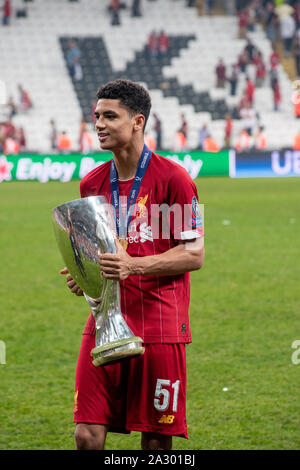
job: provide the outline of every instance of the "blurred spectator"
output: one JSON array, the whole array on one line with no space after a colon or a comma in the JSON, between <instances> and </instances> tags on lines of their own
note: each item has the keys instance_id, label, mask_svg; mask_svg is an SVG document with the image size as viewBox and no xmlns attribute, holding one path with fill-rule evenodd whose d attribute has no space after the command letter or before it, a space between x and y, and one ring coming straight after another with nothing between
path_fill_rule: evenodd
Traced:
<instances>
[{"instance_id":1,"label":"blurred spectator","mask_svg":"<svg viewBox=\"0 0 300 470\"><path fill-rule=\"evenodd\" d=\"M246 49L244 49L238 57L238 65L241 73L246 73L247 70L247 66L249 62L249 59L248 54Z\"/></svg>"},{"instance_id":2,"label":"blurred spectator","mask_svg":"<svg viewBox=\"0 0 300 470\"><path fill-rule=\"evenodd\" d=\"M26 142L25 133L23 127L19 127L21 128L17 129L16 136L17 141L19 145L19 149L21 152L26 150Z\"/></svg>"},{"instance_id":3,"label":"blurred spectator","mask_svg":"<svg viewBox=\"0 0 300 470\"><path fill-rule=\"evenodd\" d=\"M247 34L248 18L248 12L247 8L243 8L237 13L238 21L239 32L238 37L240 39L245 39Z\"/></svg>"},{"instance_id":4,"label":"blurred spectator","mask_svg":"<svg viewBox=\"0 0 300 470\"><path fill-rule=\"evenodd\" d=\"M255 31L256 21L256 14L254 6L254 2L250 2L249 6L248 7L248 14L247 29L248 31L253 32Z\"/></svg>"},{"instance_id":5,"label":"blurred spectator","mask_svg":"<svg viewBox=\"0 0 300 470\"><path fill-rule=\"evenodd\" d=\"M248 101L245 105L240 111L240 116L242 124L243 129L251 136L256 125L256 114L255 110Z\"/></svg>"},{"instance_id":6,"label":"blurred spectator","mask_svg":"<svg viewBox=\"0 0 300 470\"><path fill-rule=\"evenodd\" d=\"M247 75L246 80L246 86L245 90L248 102L249 102L252 106L254 102L255 86L252 80Z\"/></svg>"},{"instance_id":7,"label":"blurred spectator","mask_svg":"<svg viewBox=\"0 0 300 470\"><path fill-rule=\"evenodd\" d=\"M293 150L300 150L300 131L299 131L294 138L293 145Z\"/></svg>"},{"instance_id":8,"label":"blurred spectator","mask_svg":"<svg viewBox=\"0 0 300 470\"><path fill-rule=\"evenodd\" d=\"M11 118L9 118L4 124L4 137L14 137L16 133L16 128Z\"/></svg>"},{"instance_id":9,"label":"blurred spectator","mask_svg":"<svg viewBox=\"0 0 300 470\"><path fill-rule=\"evenodd\" d=\"M281 100L281 96L279 82L277 78L275 79L274 80L272 85L273 95L273 107L274 111L278 111Z\"/></svg>"},{"instance_id":10,"label":"blurred spectator","mask_svg":"<svg viewBox=\"0 0 300 470\"><path fill-rule=\"evenodd\" d=\"M180 129L176 132L174 146L174 151L184 151L186 150L187 142L186 136L182 133Z\"/></svg>"},{"instance_id":11,"label":"blurred spectator","mask_svg":"<svg viewBox=\"0 0 300 470\"><path fill-rule=\"evenodd\" d=\"M298 30L295 35L292 46L292 53L295 63L296 76L300 77L300 30Z\"/></svg>"},{"instance_id":12,"label":"blurred spectator","mask_svg":"<svg viewBox=\"0 0 300 470\"><path fill-rule=\"evenodd\" d=\"M204 142L207 137L209 136L209 132L206 124L203 124L199 131L198 149L203 150L204 146Z\"/></svg>"},{"instance_id":13,"label":"blurred spectator","mask_svg":"<svg viewBox=\"0 0 300 470\"><path fill-rule=\"evenodd\" d=\"M225 0L225 7L226 13L229 17L230 16L235 14L235 11L234 0Z\"/></svg>"},{"instance_id":14,"label":"blurred spectator","mask_svg":"<svg viewBox=\"0 0 300 470\"><path fill-rule=\"evenodd\" d=\"M270 78L270 84L272 89L274 89L274 84L275 82L278 78L278 66L280 62L280 58L276 48L273 48L273 51L271 55L270 56L270 68L269 72Z\"/></svg>"},{"instance_id":15,"label":"blurred spectator","mask_svg":"<svg viewBox=\"0 0 300 470\"><path fill-rule=\"evenodd\" d=\"M196 0L186 0L186 6L189 7L194 7L196 3Z\"/></svg>"},{"instance_id":16,"label":"blurred spectator","mask_svg":"<svg viewBox=\"0 0 300 470\"><path fill-rule=\"evenodd\" d=\"M53 151L57 149L57 130L55 122L52 118L50 121L50 144L51 148Z\"/></svg>"},{"instance_id":17,"label":"blurred spectator","mask_svg":"<svg viewBox=\"0 0 300 470\"><path fill-rule=\"evenodd\" d=\"M155 31L152 31L149 36L148 39L147 47L150 57L156 57L158 54L158 40L157 35Z\"/></svg>"},{"instance_id":18,"label":"blurred spectator","mask_svg":"<svg viewBox=\"0 0 300 470\"><path fill-rule=\"evenodd\" d=\"M225 87L226 75L226 67L222 59L219 59L219 61L217 65L215 70L216 76L216 87L219 88L223 88Z\"/></svg>"},{"instance_id":19,"label":"blurred spectator","mask_svg":"<svg viewBox=\"0 0 300 470\"><path fill-rule=\"evenodd\" d=\"M274 85L276 81L277 79L278 81L278 69L276 68L271 69L273 68L271 68L269 72L270 78L270 85L272 89L274 89Z\"/></svg>"},{"instance_id":20,"label":"blurred spectator","mask_svg":"<svg viewBox=\"0 0 300 470\"><path fill-rule=\"evenodd\" d=\"M8 99L7 105L8 109L8 114L9 118L10 118L14 117L17 113L17 105L16 105L12 96L11 95Z\"/></svg>"},{"instance_id":21,"label":"blurred spectator","mask_svg":"<svg viewBox=\"0 0 300 470\"><path fill-rule=\"evenodd\" d=\"M121 24L120 19L120 11L121 7L120 0L111 0L111 1L108 8L111 14L111 25L113 26L117 26Z\"/></svg>"},{"instance_id":22,"label":"blurred spectator","mask_svg":"<svg viewBox=\"0 0 300 470\"><path fill-rule=\"evenodd\" d=\"M300 9L299 0L298 2L297 0L293 2L293 10L294 8L293 16L295 20L296 26L296 28L298 28L300 24Z\"/></svg>"},{"instance_id":23,"label":"blurred spectator","mask_svg":"<svg viewBox=\"0 0 300 470\"><path fill-rule=\"evenodd\" d=\"M179 131L180 132L184 135L187 140L188 129L188 125L186 120L185 115L183 112L181 115L181 125Z\"/></svg>"},{"instance_id":24,"label":"blurred spectator","mask_svg":"<svg viewBox=\"0 0 300 470\"><path fill-rule=\"evenodd\" d=\"M281 37L283 41L284 51L284 55L285 57L289 57L291 53L291 48L294 36L296 30L296 26L295 21L293 17L289 15L287 15L280 18L280 27Z\"/></svg>"},{"instance_id":25,"label":"blurred spectator","mask_svg":"<svg viewBox=\"0 0 300 470\"><path fill-rule=\"evenodd\" d=\"M233 124L231 115L228 112L225 117L225 129L224 144L225 148L230 148L231 144L231 140L233 127Z\"/></svg>"},{"instance_id":26,"label":"blurred spectator","mask_svg":"<svg viewBox=\"0 0 300 470\"><path fill-rule=\"evenodd\" d=\"M248 97L246 91L245 89L240 100L238 109L240 114L241 109L245 108L248 103L249 103L248 101Z\"/></svg>"},{"instance_id":27,"label":"blurred spectator","mask_svg":"<svg viewBox=\"0 0 300 470\"><path fill-rule=\"evenodd\" d=\"M28 111L33 105L30 97L28 91L25 90L21 84L18 85L19 97L19 103L18 108L20 112Z\"/></svg>"},{"instance_id":28,"label":"blurred spectator","mask_svg":"<svg viewBox=\"0 0 300 470\"><path fill-rule=\"evenodd\" d=\"M270 1L266 3L265 24L266 30L266 34L268 38L272 43L274 45L276 41L277 32L279 23L279 19L277 14L276 13L274 4Z\"/></svg>"},{"instance_id":29,"label":"blurred spectator","mask_svg":"<svg viewBox=\"0 0 300 470\"><path fill-rule=\"evenodd\" d=\"M298 91L299 92L295 92L293 96L294 112L294 114L296 118L300 118L300 92Z\"/></svg>"},{"instance_id":30,"label":"blurred spectator","mask_svg":"<svg viewBox=\"0 0 300 470\"><path fill-rule=\"evenodd\" d=\"M212 15L214 7L215 7L215 0L205 0L205 10L208 15Z\"/></svg>"},{"instance_id":31,"label":"blurred spectator","mask_svg":"<svg viewBox=\"0 0 300 470\"><path fill-rule=\"evenodd\" d=\"M201 16L206 14L205 7L205 0L196 0L196 3L198 14L201 15Z\"/></svg>"},{"instance_id":32,"label":"blurred spectator","mask_svg":"<svg viewBox=\"0 0 300 470\"><path fill-rule=\"evenodd\" d=\"M255 66L255 86L259 88L263 86L265 80L266 74L266 66L263 59L262 53L259 50L254 58L253 62Z\"/></svg>"},{"instance_id":33,"label":"blurred spectator","mask_svg":"<svg viewBox=\"0 0 300 470\"><path fill-rule=\"evenodd\" d=\"M275 11L278 16L280 20L285 17L288 16L290 16L294 14L294 8L289 4L292 2L284 0L281 0L279 3L277 0Z\"/></svg>"},{"instance_id":34,"label":"blurred spectator","mask_svg":"<svg viewBox=\"0 0 300 470\"><path fill-rule=\"evenodd\" d=\"M83 121L81 122L80 133L79 142L80 150L83 154L87 154L93 151L93 140L92 136L88 131L87 124Z\"/></svg>"},{"instance_id":35,"label":"blurred spectator","mask_svg":"<svg viewBox=\"0 0 300 470\"><path fill-rule=\"evenodd\" d=\"M20 146L16 138L10 137L6 137L4 141L4 147L3 151L5 155L15 155L19 153L20 147Z\"/></svg>"},{"instance_id":36,"label":"blurred spectator","mask_svg":"<svg viewBox=\"0 0 300 470\"><path fill-rule=\"evenodd\" d=\"M154 125L153 129L155 133L156 137L156 148L159 150L163 149L162 148L162 128L161 121L157 115L157 114L154 113L153 115L154 119Z\"/></svg>"},{"instance_id":37,"label":"blurred spectator","mask_svg":"<svg viewBox=\"0 0 300 470\"><path fill-rule=\"evenodd\" d=\"M11 0L4 0L3 6L2 7L3 11L3 15L2 20L3 25L9 25L12 12L11 4Z\"/></svg>"},{"instance_id":38,"label":"blurred spectator","mask_svg":"<svg viewBox=\"0 0 300 470\"><path fill-rule=\"evenodd\" d=\"M163 56L167 54L169 47L169 38L162 29L158 38L158 51L161 56Z\"/></svg>"},{"instance_id":39,"label":"blurred spectator","mask_svg":"<svg viewBox=\"0 0 300 470\"><path fill-rule=\"evenodd\" d=\"M133 17L138 17L142 16L141 13L140 4L140 0L132 0L131 15Z\"/></svg>"},{"instance_id":40,"label":"blurred spectator","mask_svg":"<svg viewBox=\"0 0 300 470\"><path fill-rule=\"evenodd\" d=\"M231 66L231 73L228 77L227 79L230 85L230 94L231 96L235 96L238 82L239 70L239 66L236 64Z\"/></svg>"},{"instance_id":41,"label":"blurred spectator","mask_svg":"<svg viewBox=\"0 0 300 470\"><path fill-rule=\"evenodd\" d=\"M0 147L2 152L7 155L10 154L14 155L19 153L21 146L23 150L26 145L24 132L22 128L17 129L11 119L8 119L8 121L0 123Z\"/></svg>"},{"instance_id":42,"label":"blurred spectator","mask_svg":"<svg viewBox=\"0 0 300 470\"><path fill-rule=\"evenodd\" d=\"M250 136L246 129L242 129L238 137L235 147L237 151L240 151L247 150L250 148L251 142Z\"/></svg>"},{"instance_id":43,"label":"blurred spectator","mask_svg":"<svg viewBox=\"0 0 300 470\"><path fill-rule=\"evenodd\" d=\"M66 131L62 131L62 133L58 136L57 143L57 150L62 153L70 153L72 146L71 140L67 134Z\"/></svg>"},{"instance_id":44,"label":"blurred spectator","mask_svg":"<svg viewBox=\"0 0 300 470\"><path fill-rule=\"evenodd\" d=\"M259 125L258 130L255 136L254 143L255 148L259 150L263 150L266 148L267 144L266 136L265 135L263 131L264 131L264 127Z\"/></svg>"},{"instance_id":45,"label":"blurred spectator","mask_svg":"<svg viewBox=\"0 0 300 470\"><path fill-rule=\"evenodd\" d=\"M206 152L211 152L215 153L220 151L220 147L219 146L214 140L211 136L210 134L204 139L203 150Z\"/></svg>"},{"instance_id":46,"label":"blurred spectator","mask_svg":"<svg viewBox=\"0 0 300 470\"><path fill-rule=\"evenodd\" d=\"M80 49L76 43L76 42L72 40L68 42L68 50L66 55L67 65L69 70L70 76L76 80L81 80L82 78L82 68L80 62L80 57L81 53Z\"/></svg>"},{"instance_id":47,"label":"blurred spectator","mask_svg":"<svg viewBox=\"0 0 300 470\"><path fill-rule=\"evenodd\" d=\"M255 46L249 38L247 38L247 43L244 49L247 53L247 55L248 63L252 63L254 59L254 58L257 53L258 52L256 47Z\"/></svg>"}]
</instances>

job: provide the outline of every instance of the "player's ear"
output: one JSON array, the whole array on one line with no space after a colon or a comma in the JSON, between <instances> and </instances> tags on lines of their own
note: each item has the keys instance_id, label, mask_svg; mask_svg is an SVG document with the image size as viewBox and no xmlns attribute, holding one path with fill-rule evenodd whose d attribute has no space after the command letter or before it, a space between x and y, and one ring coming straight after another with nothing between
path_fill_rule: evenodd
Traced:
<instances>
[{"instance_id":1,"label":"player's ear","mask_svg":"<svg viewBox=\"0 0 300 470\"><path fill-rule=\"evenodd\" d=\"M143 130L145 121L145 117L141 114L138 114L134 116L134 130L137 131Z\"/></svg>"}]
</instances>

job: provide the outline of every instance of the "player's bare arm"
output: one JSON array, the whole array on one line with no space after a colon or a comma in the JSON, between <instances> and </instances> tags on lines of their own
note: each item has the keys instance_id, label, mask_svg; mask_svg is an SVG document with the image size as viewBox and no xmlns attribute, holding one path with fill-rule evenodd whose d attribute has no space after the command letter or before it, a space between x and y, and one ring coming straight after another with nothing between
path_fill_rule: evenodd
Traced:
<instances>
[{"instance_id":1,"label":"player's bare arm","mask_svg":"<svg viewBox=\"0 0 300 470\"><path fill-rule=\"evenodd\" d=\"M199 238L194 240L182 243L162 254L142 257L132 257L125 251L121 245L117 242L117 254L103 254L99 255L99 262L102 275L108 279L123 280L132 275L155 276L164 276L181 274L200 269L204 261L204 238Z\"/></svg>"}]
</instances>

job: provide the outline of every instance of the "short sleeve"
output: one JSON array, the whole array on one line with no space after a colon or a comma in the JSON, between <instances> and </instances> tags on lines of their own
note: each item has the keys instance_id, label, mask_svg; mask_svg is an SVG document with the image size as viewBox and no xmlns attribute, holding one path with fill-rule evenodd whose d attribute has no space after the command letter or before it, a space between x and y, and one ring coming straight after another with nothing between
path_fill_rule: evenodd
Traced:
<instances>
[{"instance_id":1,"label":"short sleeve","mask_svg":"<svg viewBox=\"0 0 300 470\"><path fill-rule=\"evenodd\" d=\"M170 213L170 229L175 241L186 241L202 237L204 236L203 217L203 213L201 213L196 185L185 170L180 168L180 171L175 172L169 183L168 190L168 201Z\"/></svg>"}]
</instances>

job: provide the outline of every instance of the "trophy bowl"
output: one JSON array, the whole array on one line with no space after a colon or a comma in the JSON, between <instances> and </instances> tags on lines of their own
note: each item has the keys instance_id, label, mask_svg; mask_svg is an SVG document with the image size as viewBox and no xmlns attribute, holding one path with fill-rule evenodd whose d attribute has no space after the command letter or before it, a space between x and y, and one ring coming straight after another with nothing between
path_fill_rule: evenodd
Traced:
<instances>
[{"instance_id":1,"label":"trophy bowl","mask_svg":"<svg viewBox=\"0 0 300 470\"><path fill-rule=\"evenodd\" d=\"M58 206L52 212L53 225L57 243L63 259L70 274L76 283L82 290L86 300L91 308L95 321L96 330L95 345L91 352L94 366L102 365L143 354L144 350L142 338L135 336L123 318L120 306L120 289L118 281L109 280L101 275L99 263L99 253L116 253L116 237L115 220L112 207L104 196L92 196L85 198L77 199Z\"/></svg>"}]
</instances>

